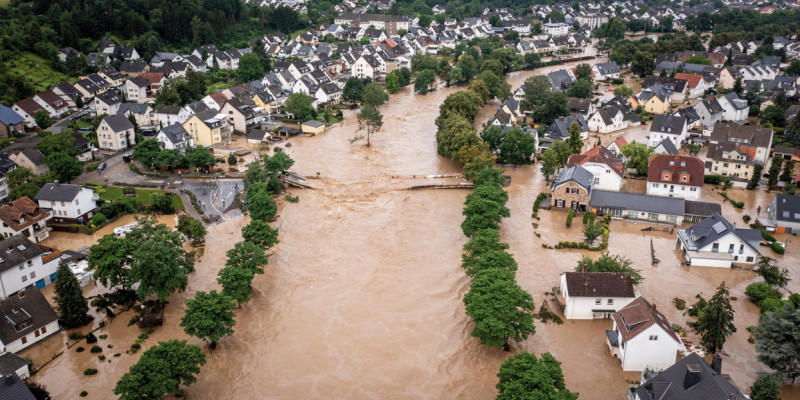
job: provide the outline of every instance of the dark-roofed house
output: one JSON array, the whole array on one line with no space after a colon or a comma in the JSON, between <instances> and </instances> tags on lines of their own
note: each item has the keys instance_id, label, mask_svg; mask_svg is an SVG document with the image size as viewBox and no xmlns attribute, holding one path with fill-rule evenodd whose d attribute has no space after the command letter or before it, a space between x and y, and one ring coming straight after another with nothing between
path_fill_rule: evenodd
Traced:
<instances>
[{"instance_id":1,"label":"dark-roofed house","mask_svg":"<svg viewBox=\"0 0 800 400\"><path fill-rule=\"evenodd\" d=\"M722 358L717 354L709 365L702 357L695 353L690 353L689 355L668 368L648 377L639 386L629 389L628 397L632 400L743 400L747 399L727 377L721 373Z\"/></svg>"},{"instance_id":2,"label":"dark-roofed house","mask_svg":"<svg viewBox=\"0 0 800 400\"><path fill-rule=\"evenodd\" d=\"M571 115L557 118L548 126L544 136L549 139L556 140L565 140L570 137L569 129L572 123L578 123L581 133L581 138L585 139L588 135L589 128L588 124L582 115L578 114L576 117Z\"/></svg>"},{"instance_id":3,"label":"dark-roofed house","mask_svg":"<svg viewBox=\"0 0 800 400\"><path fill-rule=\"evenodd\" d=\"M594 177L594 189L618 190L622 187L625 171L625 165L622 159L616 157L614 153L602 146L597 146L581 154L574 154L570 156L567 163L567 167L571 167L575 165L580 165L592 173Z\"/></svg>"},{"instance_id":4,"label":"dark-roofed house","mask_svg":"<svg viewBox=\"0 0 800 400\"><path fill-rule=\"evenodd\" d=\"M680 197L691 200L698 200L704 181L704 165L698 158L690 156L674 155L676 156L662 154L650 156L648 167L647 194L672 197Z\"/></svg>"},{"instance_id":5,"label":"dark-roofed house","mask_svg":"<svg viewBox=\"0 0 800 400\"><path fill-rule=\"evenodd\" d=\"M685 200L685 211L684 222L689 222L696 223L716 213L721 213L721 206L719 203Z\"/></svg>"},{"instance_id":6,"label":"dark-roofed house","mask_svg":"<svg viewBox=\"0 0 800 400\"><path fill-rule=\"evenodd\" d=\"M115 91L107 91L97 95L90 104L90 108L95 111L97 115L107 114L108 115L112 115L116 114L122 101L121 97Z\"/></svg>"},{"instance_id":7,"label":"dark-roofed house","mask_svg":"<svg viewBox=\"0 0 800 400\"><path fill-rule=\"evenodd\" d=\"M36 397L32 393L24 381L15 373L10 373L0 377L0 400L36 400Z\"/></svg>"},{"instance_id":8,"label":"dark-roofed house","mask_svg":"<svg viewBox=\"0 0 800 400\"><path fill-rule=\"evenodd\" d=\"M753 229L740 229L726 220L717 212L688 228L678 230L678 241L689 265L698 266L729 268L734 264L754 264L760 253L758 247L761 237L760 231Z\"/></svg>"},{"instance_id":9,"label":"dark-roofed house","mask_svg":"<svg viewBox=\"0 0 800 400\"><path fill-rule=\"evenodd\" d=\"M654 147L655 154L679 155L679 151L673 142L667 138L664 138L661 142Z\"/></svg>"},{"instance_id":10,"label":"dark-roofed house","mask_svg":"<svg viewBox=\"0 0 800 400\"><path fill-rule=\"evenodd\" d=\"M611 330L606 331L606 341L612 355L618 359L624 371L641 371L650 366L658 368L667 368L676 363L677 351L685 349L680 339L665 316L656 310L656 306L651 304L642 297L638 297L613 315L614 322Z\"/></svg>"},{"instance_id":11,"label":"dark-roofed house","mask_svg":"<svg viewBox=\"0 0 800 400\"><path fill-rule=\"evenodd\" d=\"M597 63L592 66L592 71L594 74L594 81L603 81L620 77L620 67L613 61L609 61L607 62Z\"/></svg>"},{"instance_id":12,"label":"dark-roofed house","mask_svg":"<svg viewBox=\"0 0 800 400\"><path fill-rule=\"evenodd\" d=\"M687 91L687 80L667 77L653 76L647 76L642 84L642 88L647 88L658 84L672 92L671 98L674 103L681 103L686 99Z\"/></svg>"},{"instance_id":13,"label":"dark-roofed house","mask_svg":"<svg viewBox=\"0 0 800 400\"><path fill-rule=\"evenodd\" d=\"M188 148L194 148L193 139L181 124L176 123L162 128L157 134L156 139L161 145L162 149L172 150L173 149L179 149L183 151Z\"/></svg>"},{"instance_id":14,"label":"dark-roofed house","mask_svg":"<svg viewBox=\"0 0 800 400\"><path fill-rule=\"evenodd\" d=\"M561 274L560 291L558 301L565 307L564 311L566 319L602 319L611 318L615 312L633 301L636 297L630 277L626 274L615 272L567 272Z\"/></svg>"},{"instance_id":15,"label":"dark-roofed house","mask_svg":"<svg viewBox=\"0 0 800 400\"><path fill-rule=\"evenodd\" d=\"M100 148L115 151L122 150L133 146L136 142L134 126L126 116L118 114L105 117L99 125L97 131L98 143Z\"/></svg>"},{"instance_id":16,"label":"dark-roofed house","mask_svg":"<svg viewBox=\"0 0 800 400\"><path fill-rule=\"evenodd\" d=\"M8 352L3 349L0 352L0 376L4 377L10 374L16 374L19 378L26 379L31 375L28 366L28 361L14 353ZM2 392L0 392L0 399L5 400L7 399L12 400L17 400L21 398L17 397L2 397Z\"/></svg>"},{"instance_id":17,"label":"dark-roofed house","mask_svg":"<svg viewBox=\"0 0 800 400\"><path fill-rule=\"evenodd\" d=\"M573 75L571 70L565 69L560 70L552 71L547 76L551 86L551 90L556 91L565 91L570 88L575 81L574 75Z\"/></svg>"},{"instance_id":18,"label":"dark-roofed house","mask_svg":"<svg viewBox=\"0 0 800 400\"><path fill-rule=\"evenodd\" d=\"M13 111L24 119L26 126L31 127L37 126L35 119L35 116L38 111L46 111L43 107L32 98L27 98L18 101L12 105Z\"/></svg>"},{"instance_id":19,"label":"dark-roofed house","mask_svg":"<svg viewBox=\"0 0 800 400\"><path fill-rule=\"evenodd\" d=\"M2 226L0 226L0 233L5 238L20 234L38 243L48 238L50 229L45 222L51 216L48 212L26 196L20 198L0 206L0 220L2 220Z\"/></svg>"},{"instance_id":20,"label":"dark-roofed house","mask_svg":"<svg viewBox=\"0 0 800 400\"><path fill-rule=\"evenodd\" d=\"M42 208L51 212L52 218L50 221L60 224L83 224L94 215L96 208L96 201L99 197L95 195L92 188L86 186L58 183L46 183L34 198Z\"/></svg>"},{"instance_id":21,"label":"dark-roofed house","mask_svg":"<svg viewBox=\"0 0 800 400\"><path fill-rule=\"evenodd\" d=\"M0 298L5 299L22 290L35 284L41 288L51 281L51 274L55 273L55 269L46 270L42 259L44 250L33 243L22 235L18 235L3 239L0 243L1 248L0 257L3 261L0 264ZM7 345L9 342L2 341Z\"/></svg>"},{"instance_id":22,"label":"dark-roofed house","mask_svg":"<svg viewBox=\"0 0 800 400\"><path fill-rule=\"evenodd\" d=\"M10 160L17 164L18 166L30 169L34 174L39 175L47 174L49 172L49 168L45 162L45 155L34 146L17 148L9 151L8 156Z\"/></svg>"},{"instance_id":23,"label":"dark-roofed house","mask_svg":"<svg viewBox=\"0 0 800 400\"><path fill-rule=\"evenodd\" d=\"M779 193L775 195L771 201L768 210L769 218L765 220L759 218L758 222L768 228L774 228L777 233L795 233L800 232L800 196Z\"/></svg>"},{"instance_id":24,"label":"dark-roofed house","mask_svg":"<svg viewBox=\"0 0 800 400\"><path fill-rule=\"evenodd\" d=\"M688 128L685 118L679 115L661 114L654 115L652 124L650 128L649 147L655 147L665 139L671 140L676 147L682 146L686 139Z\"/></svg>"},{"instance_id":25,"label":"dark-roofed house","mask_svg":"<svg viewBox=\"0 0 800 400\"><path fill-rule=\"evenodd\" d=\"M551 186L553 206L561 208L570 208L581 212L587 209L594 184L594 177L591 172L579 165L562 170Z\"/></svg>"},{"instance_id":26,"label":"dark-roofed house","mask_svg":"<svg viewBox=\"0 0 800 400\"><path fill-rule=\"evenodd\" d=\"M6 351L16 353L38 342L59 331L58 316L39 289L30 287L0 301L0 315L4 316L0 320L0 338Z\"/></svg>"},{"instance_id":27,"label":"dark-roofed house","mask_svg":"<svg viewBox=\"0 0 800 400\"><path fill-rule=\"evenodd\" d=\"M635 193L601 190L593 190L590 201L590 209L600 215L609 215L613 218L635 220L641 220L656 223L665 223L675 225L679 225L683 222L685 213L685 200L681 198L674 198Z\"/></svg>"},{"instance_id":28,"label":"dark-roofed house","mask_svg":"<svg viewBox=\"0 0 800 400\"><path fill-rule=\"evenodd\" d=\"M12 135L16 132L23 132L24 130L25 119L22 117L12 109L0 103L0 137L8 138L10 132Z\"/></svg>"},{"instance_id":29,"label":"dark-roofed house","mask_svg":"<svg viewBox=\"0 0 800 400\"><path fill-rule=\"evenodd\" d=\"M594 111L594 107L590 99L572 98L568 98L567 102L567 106L570 113L574 115L579 114L583 116L584 118L588 118Z\"/></svg>"}]
</instances>

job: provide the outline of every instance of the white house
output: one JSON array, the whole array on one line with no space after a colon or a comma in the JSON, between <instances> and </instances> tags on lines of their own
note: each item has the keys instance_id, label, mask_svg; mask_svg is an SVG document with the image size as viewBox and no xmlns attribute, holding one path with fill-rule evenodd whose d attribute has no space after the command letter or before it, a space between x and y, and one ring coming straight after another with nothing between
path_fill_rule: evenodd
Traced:
<instances>
[{"instance_id":1,"label":"white house","mask_svg":"<svg viewBox=\"0 0 800 400\"><path fill-rule=\"evenodd\" d=\"M136 142L134 126L126 116L118 114L105 117L98 126L97 133L99 147L102 149L117 151L132 147Z\"/></svg>"},{"instance_id":2,"label":"white house","mask_svg":"<svg viewBox=\"0 0 800 400\"><path fill-rule=\"evenodd\" d=\"M0 298L4 299L9 297L21 290L33 285L42 288L54 280L57 267L45 268L45 264L42 259L45 251L22 235L16 235L0 241L1 248L0 257L3 261L0 265Z\"/></svg>"},{"instance_id":3,"label":"white house","mask_svg":"<svg viewBox=\"0 0 800 400\"><path fill-rule=\"evenodd\" d=\"M607 61L609 62L598 63L592 66L592 71L594 74L594 81L603 81L620 77L620 67L613 61Z\"/></svg>"},{"instance_id":4,"label":"white house","mask_svg":"<svg viewBox=\"0 0 800 400\"><path fill-rule=\"evenodd\" d=\"M189 134L181 124L176 123L172 125L166 126L159 130L156 139L160 144L163 149L169 150L176 149L183 150L194 147L193 137Z\"/></svg>"},{"instance_id":5,"label":"white house","mask_svg":"<svg viewBox=\"0 0 800 400\"><path fill-rule=\"evenodd\" d=\"M677 148L680 148L686 140L688 129L686 119L682 116L663 114L655 114L650 128L649 147L656 147L665 139L671 140Z\"/></svg>"},{"instance_id":6,"label":"white house","mask_svg":"<svg viewBox=\"0 0 800 400\"><path fill-rule=\"evenodd\" d=\"M624 120L625 115L621 108L614 106L609 106L598 109L589 119L588 124L589 130L601 133L612 133L624 129L628 127L628 121Z\"/></svg>"},{"instance_id":7,"label":"white house","mask_svg":"<svg viewBox=\"0 0 800 400\"><path fill-rule=\"evenodd\" d=\"M21 235L38 243L48 238L51 228L47 226L47 221L50 217L50 213L43 209L27 196L25 196L0 206L0 221L2 221L0 228L0 233L3 239L18 235Z\"/></svg>"},{"instance_id":8,"label":"white house","mask_svg":"<svg viewBox=\"0 0 800 400\"><path fill-rule=\"evenodd\" d=\"M737 228L725 219L717 212L688 228L678 230L678 242L690 266L700 266L729 268L734 264L755 264L760 253L758 247L762 237L760 231L753 229L745 229Z\"/></svg>"},{"instance_id":9,"label":"white house","mask_svg":"<svg viewBox=\"0 0 800 400\"><path fill-rule=\"evenodd\" d=\"M567 272L561 274L560 293L558 299L565 307L564 311L566 319L603 319L610 318L623 307L633 301L636 297L630 278L627 274L613 272Z\"/></svg>"},{"instance_id":10,"label":"white house","mask_svg":"<svg viewBox=\"0 0 800 400\"><path fill-rule=\"evenodd\" d=\"M574 154L569 157L567 167L571 167L575 165L580 165L594 175L594 189L612 190L619 191L624 181L625 165L621 159L616 157L614 153L602 146L597 146L581 154Z\"/></svg>"},{"instance_id":11,"label":"white house","mask_svg":"<svg viewBox=\"0 0 800 400\"><path fill-rule=\"evenodd\" d=\"M542 27L543 27L543 34L550 36L563 36L567 35L569 31L569 27L566 23L560 22L554 23L544 23Z\"/></svg>"},{"instance_id":12,"label":"white house","mask_svg":"<svg viewBox=\"0 0 800 400\"><path fill-rule=\"evenodd\" d=\"M96 209L96 201L100 197L95 195L92 188L86 186L58 183L46 183L34 198L42 208L51 212L53 218L52 221L61 224L72 224L76 223L81 224L87 221L93 216Z\"/></svg>"},{"instance_id":13,"label":"white house","mask_svg":"<svg viewBox=\"0 0 800 400\"><path fill-rule=\"evenodd\" d=\"M693 107L699 118L700 124L707 126L712 126L718 122L722 121L724 112L720 103L715 97L708 97L695 104Z\"/></svg>"},{"instance_id":14,"label":"white house","mask_svg":"<svg viewBox=\"0 0 800 400\"><path fill-rule=\"evenodd\" d=\"M34 344L59 331L58 316L46 299L38 289L32 287L11 296L0 302L0 314L3 320L3 328L0 332L0 349L12 353L18 352Z\"/></svg>"},{"instance_id":15,"label":"white house","mask_svg":"<svg viewBox=\"0 0 800 400\"><path fill-rule=\"evenodd\" d=\"M360 78L375 78L381 76L381 64L374 56L368 55L362 55L353 65L351 68L351 72L352 76Z\"/></svg>"},{"instance_id":16,"label":"white house","mask_svg":"<svg viewBox=\"0 0 800 400\"><path fill-rule=\"evenodd\" d=\"M655 306L646 301L643 297L638 297L613 315L613 325L611 330L606 331L606 342L612 355L618 359L624 371L641 371L650 365L659 368L667 368L676 363L677 351L685 349L680 339L665 316L656 310Z\"/></svg>"},{"instance_id":17,"label":"white house","mask_svg":"<svg viewBox=\"0 0 800 400\"><path fill-rule=\"evenodd\" d=\"M650 157L648 166L647 189L647 194L672 197L680 197L690 200L698 200L704 181L704 165L697 157L677 155L658 154Z\"/></svg>"},{"instance_id":18,"label":"white house","mask_svg":"<svg viewBox=\"0 0 800 400\"><path fill-rule=\"evenodd\" d=\"M745 121L749 114L749 110L748 101L740 98L738 96L734 91L720 97L718 101L723 110L723 120L732 121Z\"/></svg>"},{"instance_id":19,"label":"white house","mask_svg":"<svg viewBox=\"0 0 800 400\"><path fill-rule=\"evenodd\" d=\"M133 77L125 82L125 91L128 101L143 103L152 100L152 93L150 89L150 81L145 78L140 76Z\"/></svg>"},{"instance_id":20,"label":"white house","mask_svg":"<svg viewBox=\"0 0 800 400\"><path fill-rule=\"evenodd\" d=\"M107 91L97 95L90 104L90 109L94 110L97 115L107 114L108 115L113 115L117 113L122 100L120 96L113 91Z\"/></svg>"}]
</instances>

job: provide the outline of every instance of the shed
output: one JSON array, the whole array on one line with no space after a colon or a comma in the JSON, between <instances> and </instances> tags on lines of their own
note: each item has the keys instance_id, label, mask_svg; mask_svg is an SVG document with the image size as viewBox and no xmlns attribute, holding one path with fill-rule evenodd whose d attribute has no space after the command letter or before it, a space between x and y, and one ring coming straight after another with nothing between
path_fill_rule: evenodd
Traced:
<instances>
[{"instance_id":1,"label":"shed","mask_svg":"<svg viewBox=\"0 0 800 400\"><path fill-rule=\"evenodd\" d=\"M323 133L325 129L325 124L322 122L314 120L309 120L311 121L304 122L301 126L303 133L308 133L312 135L315 135Z\"/></svg>"}]
</instances>

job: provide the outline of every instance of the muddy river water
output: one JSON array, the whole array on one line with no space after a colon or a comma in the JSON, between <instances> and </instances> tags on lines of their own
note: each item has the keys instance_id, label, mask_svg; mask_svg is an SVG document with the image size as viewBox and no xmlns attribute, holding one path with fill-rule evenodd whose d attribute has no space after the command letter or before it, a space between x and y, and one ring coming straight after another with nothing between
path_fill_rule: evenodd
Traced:
<instances>
[{"instance_id":1,"label":"muddy river water","mask_svg":"<svg viewBox=\"0 0 800 400\"><path fill-rule=\"evenodd\" d=\"M293 170L316 179L309 180L316 190L291 189L300 203L282 205L278 222L281 243L273 249L266 275L256 276L254 298L239 309L234 335L221 340L215 353L209 353L196 383L187 388L187 399L318 399L494 399L497 368L512 354L484 346L470 336L471 323L465 314L462 299L470 283L459 266L462 245L466 240L460 229L465 190L405 190L407 182L394 176L460 173L460 167L436 155L434 122L440 102L456 89L442 89L426 96L413 96L407 87L382 107L384 125L369 147L348 140L356 135L357 125L353 116L318 137L293 139L287 151L296 161ZM663 312L671 322L685 326L688 319L670 303L675 296L691 301L701 292L707 299L723 279L731 287L739 330L727 342L723 370L745 389L765 367L755 362L755 353L745 328L758 322L758 309L743 296L744 287L755 279L751 271L680 268L674 233L655 232L642 234L643 226L615 220L611 227L610 252L628 255L646 278L637 289ZM503 220L501 232L519 264L518 282L533 295L537 307L544 300L557 310L549 293L559 282L559 273L573 269L582 251L544 250L542 244L581 239L580 222L566 230L563 212L540 211L541 221L531 220L531 208L536 195L545 189L544 179L534 166L506 168L513 181L508 188L511 217ZM568 387L586 399L620 399L637 373L623 373L605 346L604 331L612 326L610 320L593 321L567 321L562 325L536 323L537 333L528 340L512 346L512 351L550 352L561 361ZM129 311L95 333L110 335L100 343L108 360L98 361L96 353L68 351L45 367L36 377L58 399L74 399L84 389L92 399L114 398L111 392L117 380L139 357L125 353L140 332L127 325ZM144 348L175 336L202 345L201 341L186 336L178 325L184 309L183 303L194 291L216 289L216 273L223 265L225 251L241 238L240 228L248 222L244 216L210 227L205 252L190 280L189 291L171 297L164 324L145 341ZM765 207L772 195L734 190L732 196L746 202L745 212L754 215L756 204ZM740 224L742 211L725 204L722 214ZM53 336L42 348L62 349L66 334ZM39 364L50 358L46 350L35 348L29 354ZM650 266L649 249L651 238L662 264ZM790 250L781 265L799 265L795 252ZM529 76L529 72L510 76L513 89ZM800 274L793 268L791 290L800 286ZM101 370L97 375L86 377L81 372L90 366ZM720 202L720 196L705 188L703 197ZM494 104L480 113L484 120L494 111Z\"/></svg>"}]
</instances>

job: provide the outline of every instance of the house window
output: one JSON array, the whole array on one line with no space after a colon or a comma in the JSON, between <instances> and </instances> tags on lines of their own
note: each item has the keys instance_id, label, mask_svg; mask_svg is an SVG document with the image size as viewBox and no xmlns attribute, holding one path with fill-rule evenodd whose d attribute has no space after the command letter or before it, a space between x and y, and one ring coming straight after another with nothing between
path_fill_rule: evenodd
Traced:
<instances>
[{"instance_id":1,"label":"house window","mask_svg":"<svg viewBox=\"0 0 800 400\"><path fill-rule=\"evenodd\" d=\"M24 270L25 266L26 265L22 264L19 266L19 270Z\"/></svg>"},{"instance_id":2,"label":"house window","mask_svg":"<svg viewBox=\"0 0 800 400\"><path fill-rule=\"evenodd\" d=\"M29 278L25 275L24 274L21 278L22 283L23 282L26 282L28 279Z\"/></svg>"},{"instance_id":3,"label":"house window","mask_svg":"<svg viewBox=\"0 0 800 400\"><path fill-rule=\"evenodd\" d=\"M731 253L731 255L734 251L735 246L734 244L730 244L729 246L728 253Z\"/></svg>"},{"instance_id":4,"label":"house window","mask_svg":"<svg viewBox=\"0 0 800 400\"><path fill-rule=\"evenodd\" d=\"M712 248L712 252L718 252L719 250L719 243L713 243Z\"/></svg>"},{"instance_id":5,"label":"house window","mask_svg":"<svg viewBox=\"0 0 800 400\"><path fill-rule=\"evenodd\" d=\"M602 300L598 298L595 301L595 305L600 305L602 304Z\"/></svg>"},{"instance_id":6,"label":"house window","mask_svg":"<svg viewBox=\"0 0 800 400\"><path fill-rule=\"evenodd\" d=\"M658 335L650 335L649 338L649 340L658 340Z\"/></svg>"},{"instance_id":7,"label":"house window","mask_svg":"<svg viewBox=\"0 0 800 400\"><path fill-rule=\"evenodd\" d=\"M747 257L746 258L746 262L751 263L754 261L754 257L750 256L749 256Z\"/></svg>"},{"instance_id":8,"label":"house window","mask_svg":"<svg viewBox=\"0 0 800 400\"><path fill-rule=\"evenodd\" d=\"M25 336L24 335L21 339L21 343L24 344L28 343L27 342L27 337Z\"/></svg>"},{"instance_id":9,"label":"house window","mask_svg":"<svg viewBox=\"0 0 800 400\"><path fill-rule=\"evenodd\" d=\"M608 299L607 304L608 305L613 305L614 303L613 299Z\"/></svg>"},{"instance_id":10,"label":"house window","mask_svg":"<svg viewBox=\"0 0 800 400\"><path fill-rule=\"evenodd\" d=\"M570 192L570 188L566 188L566 191L565 191L568 195Z\"/></svg>"},{"instance_id":11,"label":"house window","mask_svg":"<svg viewBox=\"0 0 800 400\"><path fill-rule=\"evenodd\" d=\"M28 260L27 263L28 267L32 267L33 265L32 261L30 260Z\"/></svg>"},{"instance_id":12,"label":"house window","mask_svg":"<svg viewBox=\"0 0 800 400\"><path fill-rule=\"evenodd\" d=\"M36 275L35 271L30 273L30 278L33 279L37 276Z\"/></svg>"},{"instance_id":13,"label":"house window","mask_svg":"<svg viewBox=\"0 0 800 400\"><path fill-rule=\"evenodd\" d=\"M574 188L572 190L572 194L578 194L579 190L580 189Z\"/></svg>"},{"instance_id":14,"label":"house window","mask_svg":"<svg viewBox=\"0 0 800 400\"><path fill-rule=\"evenodd\" d=\"M43 334L47 332L46 327L42 327L41 329L41 333Z\"/></svg>"},{"instance_id":15,"label":"house window","mask_svg":"<svg viewBox=\"0 0 800 400\"><path fill-rule=\"evenodd\" d=\"M37 331L34 331L35 337L39 337L40 335L39 330L35 330Z\"/></svg>"}]
</instances>

